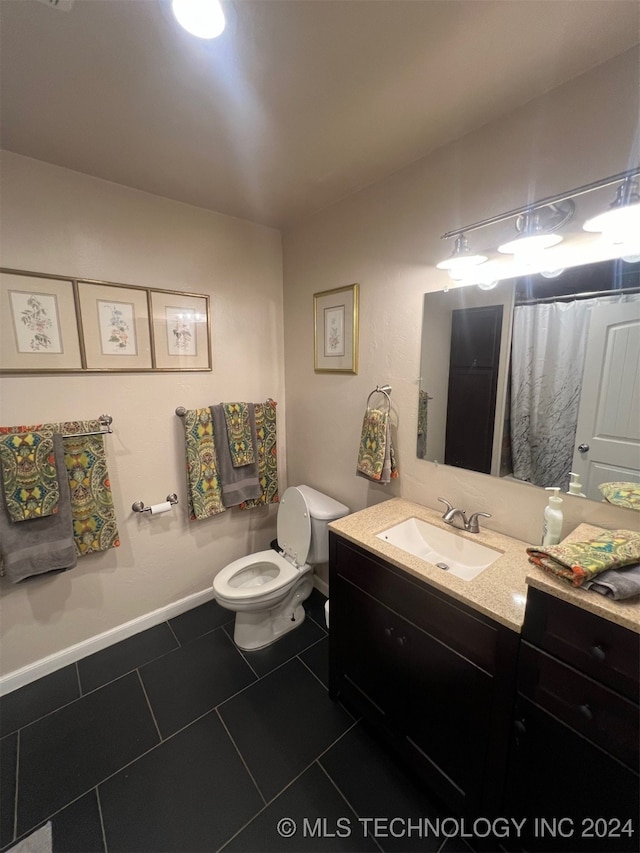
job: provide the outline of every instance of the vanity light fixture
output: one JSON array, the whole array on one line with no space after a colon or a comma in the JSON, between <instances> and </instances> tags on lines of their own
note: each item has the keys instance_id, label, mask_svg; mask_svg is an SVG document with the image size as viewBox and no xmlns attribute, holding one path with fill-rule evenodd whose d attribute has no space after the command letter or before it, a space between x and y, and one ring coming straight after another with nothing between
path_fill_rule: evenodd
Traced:
<instances>
[{"instance_id":1,"label":"vanity light fixture","mask_svg":"<svg viewBox=\"0 0 640 853\"><path fill-rule=\"evenodd\" d=\"M479 286L500 278L500 274L484 275L480 278L472 273L475 267L488 260L488 254L473 253L470 249L466 233L512 219L519 236L500 245L497 250L502 254L512 254L515 262L531 267L546 268L548 278L561 272L545 265L543 250L558 244L564 239L557 232L573 218L576 207L575 199L584 194L615 184L621 184L609 210L588 220L584 225L584 230L602 233L606 247L602 255L634 259L640 252L640 196L636 179L640 174L640 165L628 170L555 195L546 197L505 212L445 233L441 239L455 238L455 245L451 256L437 264L437 268L447 270L452 279Z\"/></svg>"},{"instance_id":2,"label":"vanity light fixture","mask_svg":"<svg viewBox=\"0 0 640 853\"><path fill-rule=\"evenodd\" d=\"M504 254L512 254L520 256L534 254L541 250L557 245L563 239L561 235L554 233L571 219L575 210L575 203L570 199L558 204L550 205L546 207L529 210L515 219L516 230L521 233L518 237L499 246L498 251Z\"/></svg>"},{"instance_id":3,"label":"vanity light fixture","mask_svg":"<svg viewBox=\"0 0 640 853\"><path fill-rule=\"evenodd\" d=\"M459 233L456 238L453 251L450 257L438 263L437 268L451 271L451 277L454 277L453 273L464 270L478 265L487 261L487 256L481 254L473 253L470 248L466 237L463 233Z\"/></svg>"},{"instance_id":4,"label":"vanity light fixture","mask_svg":"<svg viewBox=\"0 0 640 853\"><path fill-rule=\"evenodd\" d=\"M628 176L617 189L615 198L608 210L587 220L583 226L584 230L590 232L601 232L611 243L625 243L630 239L636 238L640 231L640 196L638 192L638 183Z\"/></svg>"},{"instance_id":5,"label":"vanity light fixture","mask_svg":"<svg viewBox=\"0 0 640 853\"><path fill-rule=\"evenodd\" d=\"M171 7L174 15L180 25L190 34L203 39L212 39L217 37L225 30L225 17L219 0L172 0Z\"/></svg>"}]
</instances>

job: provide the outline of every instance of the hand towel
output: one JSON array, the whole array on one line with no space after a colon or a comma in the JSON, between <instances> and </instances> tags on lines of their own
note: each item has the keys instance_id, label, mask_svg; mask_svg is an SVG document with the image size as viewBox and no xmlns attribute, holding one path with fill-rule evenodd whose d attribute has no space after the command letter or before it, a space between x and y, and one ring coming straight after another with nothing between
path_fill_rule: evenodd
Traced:
<instances>
[{"instance_id":1,"label":"hand towel","mask_svg":"<svg viewBox=\"0 0 640 853\"><path fill-rule=\"evenodd\" d=\"M40 518L27 519L18 524L11 521L7 510L6 501L0 497L0 550L5 573L14 584L31 576L73 568L77 562L77 554L73 531L69 484L64 476L65 466L63 442L61 435L55 434L52 439L56 469L64 475L58 477L60 486L57 513Z\"/></svg>"},{"instance_id":2,"label":"hand towel","mask_svg":"<svg viewBox=\"0 0 640 853\"><path fill-rule=\"evenodd\" d=\"M388 484L390 480L398 477L394 451L391 436L390 420L388 412L367 408L364 415L358 456L356 474L382 484Z\"/></svg>"},{"instance_id":3,"label":"hand towel","mask_svg":"<svg viewBox=\"0 0 640 853\"><path fill-rule=\"evenodd\" d=\"M418 415L417 444L417 456L422 459L426 458L427 448L428 405L429 397L426 391L419 390Z\"/></svg>"},{"instance_id":4,"label":"hand towel","mask_svg":"<svg viewBox=\"0 0 640 853\"><path fill-rule=\"evenodd\" d=\"M241 467L256 462L255 443L249 420L249 403L223 403L223 407L230 455L233 467Z\"/></svg>"},{"instance_id":5,"label":"hand towel","mask_svg":"<svg viewBox=\"0 0 640 853\"><path fill-rule=\"evenodd\" d=\"M59 494L59 486L55 465L51 430L35 430L31 431L10 433L0 437L0 460L4 493L7 510L11 519L15 522L42 517L56 513ZM64 467L60 470L64 476Z\"/></svg>"},{"instance_id":6,"label":"hand towel","mask_svg":"<svg viewBox=\"0 0 640 853\"><path fill-rule=\"evenodd\" d=\"M74 535L79 556L104 551L120 545L119 535L107 464L104 436L96 432L100 429L99 421L84 421L62 422L59 427L64 434L65 463L70 487ZM78 435L93 430L96 434Z\"/></svg>"},{"instance_id":7,"label":"hand towel","mask_svg":"<svg viewBox=\"0 0 640 853\"><path fill-rule=\"evenodd\" d=\"M212 413L209 408L200 408L187 411L183 419L185 434L185 442L188 482L188 498L189 514L192 519L204 519L225 511L222 501L222 489L218 470L214 438Z\"/></svg>"},{"instance_id":8,"label":"hand towel","mask_svg":"<svg viewBox=\"0 0 640 853\"><path fill-rule=\"evenodd\" d=\"M247 500L259 498L262 493L259 478L257 462L234 468L229 448L223 404L217 404L210 407L213 423L213 433L215 442L219 474L222 486L222 501L225 508L238 506ZM253 404L248 404L248 410L252 440L255 447L256 441L255 413Z\"/></svg>"},{"instance_id":9,"label":"hand towel","mask_svg":"<svg viewBox=\"0 0 640 853\"><path fill-rule=\"evenodd\" d=\"M120 542L107 465L104 437L100 432L104 425L96 419L85 420L42 424L34 426L0 427L0 435L16 432L48 430L55 434L61 434L65 451L65 464L71 495L71 508L77 553L81 556L119 546ZM80 435L83 433L97 433L92 435Z\"/></svg>"},{"instance_id":10,"label":"hand towel","mask_svg":"<svg viewBox=\"0 0 640 853\"><path fill-rule=\"evenodd\" d=\"M277 428L276 409L277 403L270 399L263 403L254 403L254 409L256 428L257 448L259 480L261 489L260 497L247 500L240 505L241 510L279 502L277 456Z\"/></svg>"},{"instance_id":11,"label":"hand towel","mask_svg":"<svg viewBox=\"0 0 640 853\"><path fill-rule=\"evenodd\" d=\"M617 570L607 570L598 575L596 580L583 582L583 587L616 600L622 600L640 595L640 564L633 564Z\"/></svg>"},{"instance_id":12,"label":"hand towel","mask_svg":"<svg viewBox=\"0 0 640 853\"><path fill-rule=\"evenodd\" d=\"M605 571L640 562L640 532L622 529L613 531L606 531L595 538L584 542L573 542L551 546L545 549L532 547L527 549L529 561L578 587Z\"/></svg>"},{"instance_id":13,"label":"hand towel","mask_svg":"<svg viewBox=\"0 0 640 853\"><path fill-rule=\"evenodd\" d=\"M636 510L640 510L640 484L633 482L611 482L602 484L598 487L606 502L619 506Z\"/></svg>"}]
</instances>

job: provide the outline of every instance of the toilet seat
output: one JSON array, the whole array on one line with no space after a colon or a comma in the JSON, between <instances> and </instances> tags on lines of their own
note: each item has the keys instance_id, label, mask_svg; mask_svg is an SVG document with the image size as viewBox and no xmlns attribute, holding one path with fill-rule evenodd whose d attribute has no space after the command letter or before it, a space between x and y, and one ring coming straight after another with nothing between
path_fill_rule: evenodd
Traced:
<instances>
[{"instance_id":1,"label":"toilet seat","mask_svg":"<svg viewBox=\"0 0 640 853\"><path fill-rule=\"evenodd\" d=\"M266 603L273 599L278 599L285 588L301 575L300 570L284 557L271 549L244 556L229 564L216 575L213 582L216 598L223 602L228 601L229 603L247 601Z\"/></svg>"}]
</instances>

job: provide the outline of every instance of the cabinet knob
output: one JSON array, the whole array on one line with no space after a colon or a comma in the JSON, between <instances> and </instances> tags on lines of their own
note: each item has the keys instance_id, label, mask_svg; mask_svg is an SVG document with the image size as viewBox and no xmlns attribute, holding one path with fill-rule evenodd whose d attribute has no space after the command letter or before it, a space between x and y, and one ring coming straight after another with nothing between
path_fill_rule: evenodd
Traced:
<instances>
[{"instance_id":1,"label":"cabinet knob","mask_svg":"<svg viewBox=\"0 0 640 853\"><path fill-rule=\"evenodd\" d=\"M406 637L402 636L398 637L397 638L397 644L400 646L404 646L406 643Z\"/></svg>"},{"instance_id":2,"label":"cabinet knob","mask_svg":"<svg viewBox=\"0 0 640 853\"><path fill-rule=\"evenodd\" d=\"M599 661L604 661L606 657L606 652L602 645L598 644L592 646L590 650L594 658Z\"/></svg>"},{"instance_id":3,"label":"cabinet knob","mask_svg":"<svg viewBox=\"0 0 640 853\"><path fill-rule=\"evenodd\" d=\"M594 715L589 705L586 703L579 706L579 710L582 716L589 720L593 720Z\"/></svg>"},{"instance_id":4,"label":"cabinet knob","mask_svg":"<svg viewBox=\"0 0 640 853\"><path fill-rule=\"evenodd\" d=\"M384 633L386 637L391 637L391 636L393 632L393 628L389 627L387 627L384 629Z\"/></svg>"},{"instance_id":5,"label":"cabinet knob","mask_svg":"<svg viewBox=\"0 0 640 853\"><path fill-rule=\"evenodd\" d=\"M524 721L520 720L516 720L514 724L514 728L517 735L522 735L526 733L526 727Z\"/></svg>"}]
</instances>

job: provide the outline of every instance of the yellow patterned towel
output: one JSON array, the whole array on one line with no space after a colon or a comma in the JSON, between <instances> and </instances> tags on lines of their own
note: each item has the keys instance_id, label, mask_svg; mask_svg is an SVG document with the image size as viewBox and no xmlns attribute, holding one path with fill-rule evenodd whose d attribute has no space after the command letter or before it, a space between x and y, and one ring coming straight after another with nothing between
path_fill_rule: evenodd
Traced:
<instances>
[{"instance_id":1,"label":"yellow patterned towel","mask_svg":"<svg viewBox=\"0 0 640 853\"><path fill-rule=\"evenodd\" d=\"M615 505L636 510L640 510L640 484L633 482L610 482L601 484L598 488L602 494L605 501Z\"/></svg>"},{"instance_id":2,"label":"yellow patterned towel","mask_svg":"<svg viewBox=\"0 0 640 853\"><path fill-rule=\"evenodd\" d=\"M255 463L256 459L249 417L249 408L247 403L239 403L235 402L223 404L229 450L233 467L235 468Z\"/></svg>"},{"instance_id":3,"label":"yellow patterned towel","mask_svg":"<svg viewBox=\"0 0 640 853\"><path fill-rule=\"evenodd\" d=\"M640 562L640 532L622 529L611 531L607 531L588 541L566 543L548 547L544 549L531 547L527 549L530 562L578 587L606 570L617 569Z\"/></svg>"},{"instance_id":4,"label":"yellow patterned towel","mask_svg":"<svg viewBox=\"0 0 640 853\"><path fill-rule=\"evenodd\" d=\"M208 518L225 510L222 500L221 482L219 477L213 431L213 423L210 408L187 410L183 420L185 431L185 444L188 480L188 498L189 514L192 519Z\"/></svg>"},{"instance_id":5,"label":"yellow patterned towel","mask_svg":"<svg viewBox=\"0 0 640 853\"><path fill-rule=\"evenodd\" d=\"M398 477L394 451L391 437L390 420L388 412L367 408L363 420L356 474L382 484L388 484L390 480Z\"/></svg>"},{"instance_id":6,"label":"yellow patterned towel","mask_svg":"<svg viewBox=\"0 0 640 853\"><path fill-rule=\"evenodd\" d=\"M34 430L23 432L14 432L0 437L0 458L3 487L7 510L11 520L17 522L56 514L60 491L53 449L53 432L49 430Z\"/></svg>"}]
</instances>

